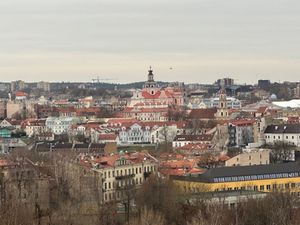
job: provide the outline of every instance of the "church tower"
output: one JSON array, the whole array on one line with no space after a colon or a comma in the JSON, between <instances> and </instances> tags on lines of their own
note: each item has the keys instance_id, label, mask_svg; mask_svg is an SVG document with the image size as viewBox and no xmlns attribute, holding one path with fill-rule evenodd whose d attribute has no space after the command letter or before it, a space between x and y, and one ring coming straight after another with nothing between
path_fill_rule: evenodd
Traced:
<instances>
[{"instance_id":1,"label":"church tower","mask_svg":"<svg viewBox=\"0 0 300 225\"><path fill-rule=\"evenodd\" d=\"M153 71L150 65L150 68L148 72L148 82L154 82L154 78Z\"/></svg>"},{"instance_id":2,"label":"church tower","mask_svg":"<svg viewBox=\"0 0 300 225\"><path fill-rule=\"evenodd\" d=\"M228 118L229 115L227 103L227 98L226 91L224 87L223 86L219 92L219 100L218 109L218 113L217 113L219 118L221 119L225 119Z\"/></svg>"},{"instance_id":3,"label":"church tower","mask_svg":"<svg viewBox=\"0 0 300 225\"><path fill-rule=\"evenodd\" d=\"M144 85L144 89L146 89L149 94L154 95L157 91L159 89L159 85L154 81L154 76L153 71L151 67L151 65L148 71L148 79L145 83Z\"/></svg>"}]
</instances>

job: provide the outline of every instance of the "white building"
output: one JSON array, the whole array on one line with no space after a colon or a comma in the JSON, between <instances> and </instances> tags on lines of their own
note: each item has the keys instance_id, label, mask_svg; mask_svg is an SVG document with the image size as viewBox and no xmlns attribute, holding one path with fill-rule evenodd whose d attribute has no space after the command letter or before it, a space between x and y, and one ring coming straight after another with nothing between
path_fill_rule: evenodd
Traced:
<instances>
[{"instance_id":1,"label":"white building","mask_svg":"<svg viewBox=\"0 0 300 225\"><path fill-rule=\"evenodd\" d=\"M195 109L198 108L218 108L220 104L220 99L219 97L215 97L213 98L209 98L203 99L198 101L198 103L194 101L189 103L188 107L191 108ZM227 104L226 102L226 104L228 109L240 109L241 107L241 101L233 97L226 97Z\"/></svg>"},{"instance_id":2,"label":"white building","mask_svg":"<svg viewBox=\"0 0 300 225\"><path fill-rule=\"evenodd\" d=\"M75 125L77 120L75 117L48 117L46 120L46 127L55 134L58 135L65 133L68 133L71 128L71 127L74 123Z\"/></svg>"},{"instance_id":3,"label":"white building","mask_svg":"<svg viewBox=\"0 0 300 225\"><path fill-rule=\"evenodd\" d=\"M150 126L142 126L144 125L137 123L135 123L129 127L125 127L125 126L122 127L120 132L119 133L119 139L121 144L127 144L146 143L150 143L151 141L151 131Z\"/></svg>"},{"instance_id":4,"label":"white building","mask_svg":"<svg viewBox=\"0 0 300 225\"><path fill-rule=\"evenodd\" d=\"M267 144L276 144L276 142L285 142L295 146L300 146L300 124L286 124L282 125L268 125L264 132L264 137Z\"/></svg>"},{"instance_id":5,"label":"white building","mask_svg":"<svg viewBox=\"0 0 300 225\"><path fill-rule=\"evenodd\" d=\"M255 121L253 120L248 120L240 119L242 120L237 120L229 122L228 126L229 142L229 146L242 146L247 145L254 142L254 125Z\"/></svg>"}]
</instances>

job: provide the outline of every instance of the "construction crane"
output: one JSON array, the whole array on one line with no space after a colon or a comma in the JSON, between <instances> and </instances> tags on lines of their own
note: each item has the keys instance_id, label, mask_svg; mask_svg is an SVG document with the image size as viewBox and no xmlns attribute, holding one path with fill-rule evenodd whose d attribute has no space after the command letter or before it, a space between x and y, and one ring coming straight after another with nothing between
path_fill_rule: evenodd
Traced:
<instances>
[{"instance_id":1,"label":"construction crane","mask_svg":"<svg viewBox=\"0 0 300 225\"><path fill-rule=\"evenodd\" d=\"M104 81L117 80L114 78L100 78L98 75L97 77L92 79L93 83L101 83L99 82Z\"/></svg>"}]
</instances>

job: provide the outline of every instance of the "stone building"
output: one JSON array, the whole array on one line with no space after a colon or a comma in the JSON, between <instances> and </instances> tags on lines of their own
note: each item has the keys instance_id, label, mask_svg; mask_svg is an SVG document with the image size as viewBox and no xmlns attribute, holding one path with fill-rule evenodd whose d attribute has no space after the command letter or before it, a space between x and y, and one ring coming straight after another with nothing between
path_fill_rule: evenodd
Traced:
<instances>
[{"instance_id":1,"label":"stone building","mask_svg":"<svg viewBox=\"0 0 300 225\"><path fill-rule=\"evenodd\" d=\"M122 152L119 154L113 154L109 156L104 156L97 158L86 155L82 155L80 162L83 165L91 164L91 170L96 172L102 177L103 203L115 201L119 202L127 198L128 192L129 192L141 186L151 173L155 173L157 171L158 161L153 157L149 154L145 152L139 152L128 154Z\"/></svg>"},{"instance_id":2,"label":"stone building","mask_svg":"<svg viewBox=\"0 0 300 225\"><path fill-rule=\"evenodd\" d=\"M270 150L266 149L252 149L248 150L247 150L242 153L235 156L225 161L225 166L243 166L256 165L260 165L269 164L270 162Z\"/></svg>"},{"instance_id":3,"label":"stone building","mask_svg":"<svg viewBox=\"0 0 300 225\"><path fill-rule=\"evenodd\" d=\"M20 204L26 207L32 215L38 212L45 212L49 209L50 195L50 188L49 177L42 173L28 162L24 160L16 163L5 160L0 160L0 204L7 204L7 203L16 205Z\"/></svg>"}]
</instances>

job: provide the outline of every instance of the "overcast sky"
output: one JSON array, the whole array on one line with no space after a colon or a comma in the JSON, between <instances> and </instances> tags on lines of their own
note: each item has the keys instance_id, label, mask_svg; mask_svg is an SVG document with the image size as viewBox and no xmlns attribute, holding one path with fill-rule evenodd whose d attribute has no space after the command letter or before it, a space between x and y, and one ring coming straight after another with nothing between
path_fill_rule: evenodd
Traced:
<instances>
[{"instance_id":1,"label":"overcast sky","mask_svg":"<svg viewBox=\"0 0 300 225\"><path fill-rule=\"evenodd\" d=\"M145 81L149 64L153 67L156 80L210 83L221 77L232 77L237 79L237 83L254 82L261 78L270 79L274 81L300 81L300 0L131 0L1 0L0 5L0 81L8 81L18 79L29 81L89 81L94 77L99 76L104 79L113 78L112 82Z\"/></svg>"}]
</instances>

